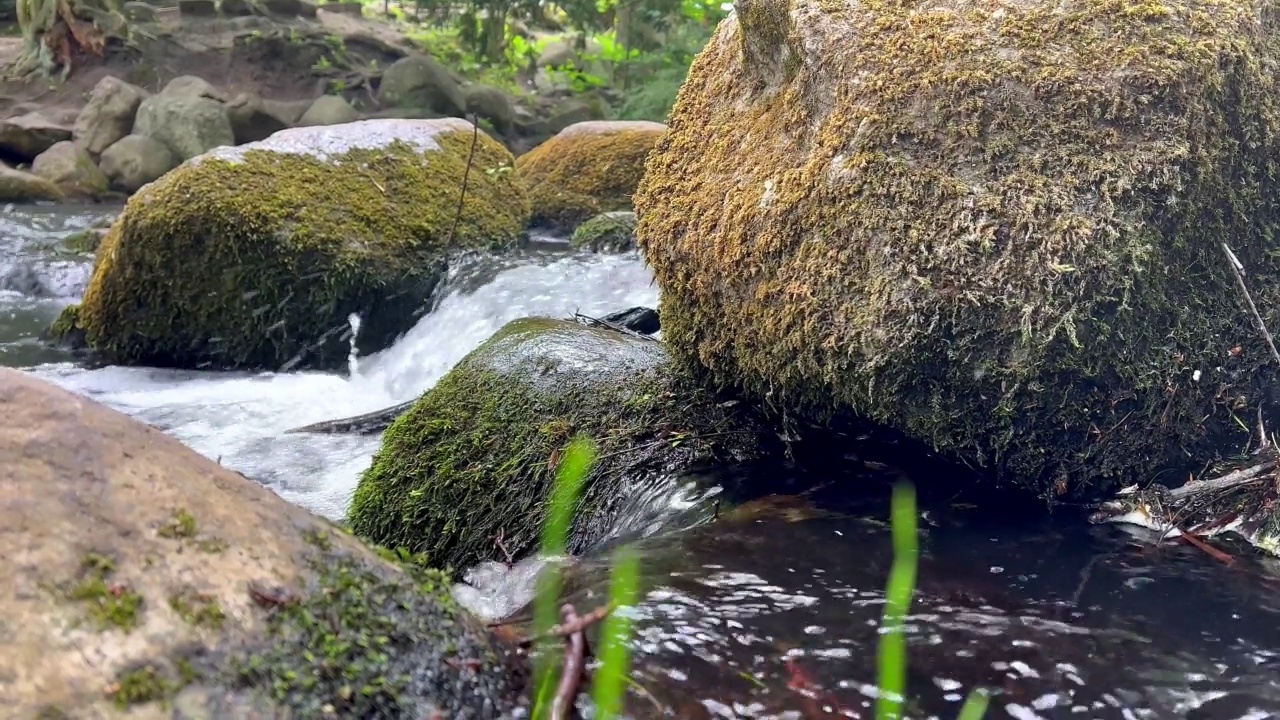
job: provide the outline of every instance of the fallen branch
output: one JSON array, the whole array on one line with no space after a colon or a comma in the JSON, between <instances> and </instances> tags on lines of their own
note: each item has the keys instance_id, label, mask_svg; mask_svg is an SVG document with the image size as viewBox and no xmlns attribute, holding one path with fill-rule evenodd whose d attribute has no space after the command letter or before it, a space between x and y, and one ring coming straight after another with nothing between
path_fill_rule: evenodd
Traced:
<instances>
[{"instance_id":1,"label":"fallen branch","mask_svg":"<svg viewBox=\"0 0 1280 720\"><path fill-rule=\"evenodd\" d=\"M637 332L622 325L606 320L585 315L575 312L573 316L574 320L589 327L595 326L602 327L639 339L657 342L657 338Z\"/></svg>"},{"instance_id":2,"label":"fallen branch","mask_svg":"<svg viewBox=\"0 0 1280 720\"><path fill-rule=\"evenodd\" d=\"M1180 487L1168 491L1168 497L1172 500L1178 500L1185 496L1196 495L1207 492L1219 492L1260 480L1260 476L1276 468L1276 460L1270 460L1254 466L1234 471L1220 477L1204 480L1189 482Z\"/></svg>"}]
</instances>

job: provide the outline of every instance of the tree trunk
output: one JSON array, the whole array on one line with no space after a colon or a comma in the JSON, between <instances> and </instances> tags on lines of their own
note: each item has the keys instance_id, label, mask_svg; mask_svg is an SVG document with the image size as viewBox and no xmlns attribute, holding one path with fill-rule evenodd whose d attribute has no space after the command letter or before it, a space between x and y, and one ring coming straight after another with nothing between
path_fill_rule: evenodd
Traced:
<instances>
[{"instance_id":1,"label":"tree trunk","mask_svg":"<svg viewBox=\"0 0 1280 720\"><path fill-rule=\"evenodd\" d=\"M24 40L24 51L10 69L11 76L25 76L38 71L48 77L61 67L63 80L71 73L73 60L79 55L104 56L107 37L125 37L126 23L119 11L118 0L17 0L17 16Z\"/></svg>"}]
</instances>

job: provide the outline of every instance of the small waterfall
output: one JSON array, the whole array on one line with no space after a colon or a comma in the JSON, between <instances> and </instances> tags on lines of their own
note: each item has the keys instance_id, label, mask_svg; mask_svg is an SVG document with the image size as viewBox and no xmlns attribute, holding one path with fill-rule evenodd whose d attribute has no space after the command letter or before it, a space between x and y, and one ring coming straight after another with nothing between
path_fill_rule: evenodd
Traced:
<instances>
[{"instance_id":1,"label":"small waterfall","mask_svg":"<svg viewBox=\"0 0 1280 720\"><path fill-rule=\"evenodd\" d=\"M348 369L351 376L357 376L359 370L357 340L361 324L361 319L357 313L353 312L348 316L348 321L351 329L350 348L348 359Z\"/></svg>"}]
</instances>

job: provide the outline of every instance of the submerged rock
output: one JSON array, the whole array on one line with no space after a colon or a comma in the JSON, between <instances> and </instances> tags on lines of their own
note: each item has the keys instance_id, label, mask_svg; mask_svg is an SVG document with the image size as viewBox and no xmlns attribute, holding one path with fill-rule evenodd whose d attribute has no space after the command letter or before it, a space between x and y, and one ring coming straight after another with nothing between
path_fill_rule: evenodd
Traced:
<instances>
[{"instance_id":1,"label":"submerged rock","mask_svg":"<svg viewBox=\"0 0 1280 720\"><path fill-rule=\"evenodd\" d=\"M749 0L721 25L692 68L636 198L639 242L661 286L664 335L678 355L706 366L714 380L798 415L860 414L1047 495L1093 495L1244 443L1258 406L1278 389L1276 372L1245 308L1221 243L1228 242L1242 261L1263 317L1280 312L1280 261L1266 241L1280 230L1272 178L1280 177L1280 77L1270 70L1280 59L1278 18L1242 1L1181 0L1157 5L993 1L910 4L835 4L809 0Z\"/></svg>"},{"instance_id":2,"label":"submerged rock","mask_svg":"<svg viewBox=\"0 0 1280 720\"><path fill-rule=\"evenodd\" d=\"M583 434L598 443L598 459L584 485L569 544L570 552L580 552L605 538L628 494L683 475L707 464L725 464L756 459L766 438L763 428L730 401L724 401L703 388L670 361L661 342L564 320L527 319L511 322L457 365L386 431L381 448L358 484L347 519L353 532L374 542L424 552L432 565L462 568L509 553L518 557L534 549L541 532L560 454L573 437Z\"/></svg>"},{"instance_id":3,"label":"submerged rock","mask_svg":"<svg viewBox=\"0 0 1280 720\"><path fill-rule=\"evenodd\" d=\"M510 173L484 171L511 165L510 152L481 133L475 152L463 212L451 237L472 137L472 126L463 120L363 121L345 125L289 129L262 142L214 151L171 172L133 196L103 244L83 303L82 318L91 346L112 363L190 367L260 368L344 366L349 352L349 317L354 313L362 319L357 346L362 355L384 348L417 322L445 271L449 255L466 250L509 247L518 239L527 218L527 201Z\"/></svg>"},{"instance_id":4,"label":"submerged rock","mask_svg":"<svg viewBox=\"0 0 1280 720\"><path fill-rule=\"evenodd\" d=\"M8 717L325 717L504 717L520 700L523 672L511 652L450 600L446 579L436 572L411 576L332 525L127 416L16 371L0 368L0 455L6 459L0 485L0 569L10 590L0 597L0 630L6 642L0 661L0 690Z\"/></svg>"},{"instance_id":5,"label":"submerged rock","mask_svg":"<svg viewBox=\"0 0 1280 720\"><path fill-rule=\"evenodd\" d=\"M645 121L586 121L571 125L516 160L516 174L527 189L533 210L532 224L568 233L579 224L603 212L632 210L631 197L644 172L645 157L666 130L664 124Z\"/></svg>"}]
</instances>

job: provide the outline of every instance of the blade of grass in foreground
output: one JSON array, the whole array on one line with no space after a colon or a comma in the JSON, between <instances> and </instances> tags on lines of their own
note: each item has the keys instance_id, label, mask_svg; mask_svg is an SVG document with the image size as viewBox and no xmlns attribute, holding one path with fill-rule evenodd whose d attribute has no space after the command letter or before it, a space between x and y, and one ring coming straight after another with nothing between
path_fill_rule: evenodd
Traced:
<instances>
[{"instance_id":1,"label":"blade of grass in foreground","mask_svg":"<svg viewBox=\"0 0 1280 720\"><path fill-rule=\"evenodd\" d=\"M542 553L548 556L562 555L566 549L568 535L582 487L596 456L596 446L588 439L580 437L574 439L563 451L542 536ZM558 615L557 605L560 595L560 574L555 568L545 568L538 576L534 617L534 637L541 637L557 623ZM556 669L560 663L562 649L559 644L551 643L540 653L535 672L537 690L533 710L534 720L545 717L556 688Z\"/></svg>"},{"instance_id":2,"label":"blade of grass in foreground","mask_svg":"<svg viewBox=\"0 0 1280 720\"><path fill-rule=\"evenodd\" d=\"M600 668L596 671L592 697L596 708L595 717L601 720L612 720L618 716L621 710L629 668L629 661L631 619L619 610L635 604L639 586L639 559L634 549L624 547L615 552L609 596L610 604L613 609L604 622L601 635Z\"/></svg>"},{"instance_id":3,"label":"blade of grass in foreground","mask_svg":"<svg viewBox=\"0 0 1280 720\"><path fill-rule=\"evenodd\" d=\"M918 558L916 506L914 486L901 483L893 488L891 503L892 538L894 558L889 577L879 650L879 694L876 704L876 720L893 720L902 716L902 707L905 699L906 667L906 639L902 627L914 592Z\"/></svg>"}]
</instances>

